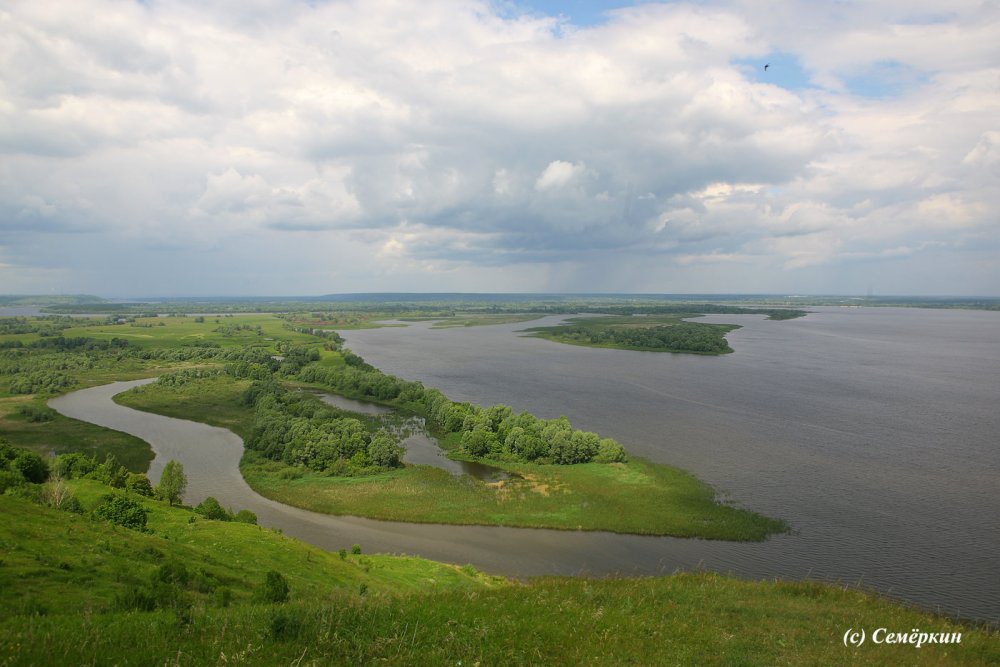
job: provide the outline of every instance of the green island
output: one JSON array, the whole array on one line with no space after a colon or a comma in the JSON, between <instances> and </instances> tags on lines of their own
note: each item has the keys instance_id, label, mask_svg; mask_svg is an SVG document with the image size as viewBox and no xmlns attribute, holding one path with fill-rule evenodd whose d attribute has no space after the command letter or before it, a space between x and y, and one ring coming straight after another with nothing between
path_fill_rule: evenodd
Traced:
<instances>
[{"instance_id":1,"label":"green island","mask_svg":"<svg viewBox=\"0 0 1000 667\"><path fill-rule=\"evenodd\" d=\"M559 325L525 329L533 336L561 343L584 346L630 350L718 355L733 352L725 337L727 333L741 327L737 325L690 322L685 319L699 314L670 315L583 317L572 318Z\"/></svg>"},{"instance_id":2,"label":"green island","mask_svg":"<svg viewBox=\"0 0 1000 667\"><path fill-rule=\"evenodd\" d=\"M363 546L347 544L333 554L257 526L252 511L203 503L196 508L179 506L166 475L155 488L144 477L152 455L147 443L131 436L63 416L46 406L50 397L116 380L160 376L159 380L115 398L128 406L230 428L248 443L241 470L254 489L281 502L327 511L417 521L584 528L755 541L786 529L782 522L715 502L713 491L683 471L635 459L615 441L571 428L566 420L544 420L500 406L481 407L450 401L438 391L383 374L346 349L336 334L310 325L311 313L141 316L149 312L76 319L55 316L0 319L0 586L2 664L409 664L886 664L996 664L1000 659L997 631L946 618L860 591L814 582L751 582L717 574L685 573L649 578L604 579L544 577L519 582L425 559L364 553ZM399 430L418 417L455 460L474 460L509 473L503 484L482 482L425 466L400 465ZM843 647L844 629L863 626L962 633L961 645ZM392 406L396 414L376 419L323 404L316 390Z\"/></svg>"}]
</instances>

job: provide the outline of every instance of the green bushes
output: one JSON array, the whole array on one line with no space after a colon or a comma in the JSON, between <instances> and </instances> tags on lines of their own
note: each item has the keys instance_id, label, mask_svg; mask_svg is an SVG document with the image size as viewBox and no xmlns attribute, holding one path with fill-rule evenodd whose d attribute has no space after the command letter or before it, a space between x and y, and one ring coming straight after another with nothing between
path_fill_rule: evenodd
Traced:
<instances>
[{"instance_id":1,"label":"green bushes","mask_svg":"<svg viewBox=\"0 0 1000 667\"><path fill-rule=\"evenodd\" d=\"M116 493L105 496L103 501L94 511L95 516L124 527L145 532L148 515L146 510L141 503L124 494Z\"/></svg>"},{"instance_id":2,"label":"green bushes","mask_svg":"<svg viewBox=\"0 0 1000 667\"><path fill-rule=\"evenodd\" d=\"M249 510L241 510L235 514L230 510L223 508L216 498L209 496L204 501L194 508L194 511L207 519L222 521L233 521L257 525L257 515Z\"/></svg>"},{"instance_id":3,"label":"green bushes","mask_svg":"<svg viewBox=\"0 0 1000 667\"><path fill-rule=\"evenodd\" d=\"M206 518L212 520L231 521L233 517L227 510L223 508L216 498L210 496L196 506L194 511Z\"/></svg>"},{"instance_id":4,"label":"green bushes","mask_svg":"<svg viewBox=\"0 0 1000 667\"><path fill-rule=\"evenodd\" d=\"M43 483L48 478L49 472L47 463L38 454L25 450L18 452L10 463L10 469L20 473L26 481L36 484Z\"/></svg>"},{"instance_id":5,"label":"green bushes","mask_svg":"<svg viewBox=\"0 0 1000 667\"><path fill-rule=\"evenodd\" d=\"M9 445L6 441L0 438L0 477L0 492L19 486L24 483L40 484L46 481L49 475L48 465L42 457L27 450Z\"/></svg>"}]
</instances>

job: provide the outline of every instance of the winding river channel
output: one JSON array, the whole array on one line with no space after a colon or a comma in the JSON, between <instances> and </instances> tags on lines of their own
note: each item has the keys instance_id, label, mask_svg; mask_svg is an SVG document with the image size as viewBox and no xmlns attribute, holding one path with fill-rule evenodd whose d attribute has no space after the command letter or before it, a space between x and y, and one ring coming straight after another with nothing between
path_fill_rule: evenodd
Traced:
<instances>
[{"instance_id":1,"label":"winding river channel","mask_svg":"<svg viewBox=\"0 0 1000 667\"><path fill-rule=\"evenodd\" d=\"M156 453L149 475L155 481L167 459L181 460L190 479L185 502L196 503L211 494L227 507L254 510L262 524L332 551L358 542L368 552L411 554L448 562L471 563L485 571L514 576L549 574L658 574L698 567L753 578L812 578L871 587L896 598L948 613L995 622L1000 621L1000 579L996 576L1000 546L999 444L1000 313L820 309L804 319L773 323L754 316L710 318L745 325L728 337L738 352L719 358L582 348L522 337L519 325L433 330L427 326L347 332L348 346L385 371L437 387L456 400L508 404L549 417L567 414L576 426L619 438L631 452L690 469L743 505L790 521L795 532L755 544L568 531L400 523L316 514L264 499L249 488L237 470L243 443L227 429L141 412L113 403L112 396L149 380L116 383L75 392L49 402L62 414L135 435L150 443Z\"/></svg>"}]
</instances>

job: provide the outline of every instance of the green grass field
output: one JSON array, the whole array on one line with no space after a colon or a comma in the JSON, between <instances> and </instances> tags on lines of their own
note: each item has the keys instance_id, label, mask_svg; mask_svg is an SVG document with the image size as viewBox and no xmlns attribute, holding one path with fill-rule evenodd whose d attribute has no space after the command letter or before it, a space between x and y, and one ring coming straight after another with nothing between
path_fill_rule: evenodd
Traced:
<instances>
[{"instance_id":1,"label":"green grass field","mask_svg":"<svg viewBox=\"0 0 1000 667\"><path fill-rule=\"evenodd\" d=\"M1000 661L999 635L858 592L816 583L748 582L714 574L687 574L641 579L542 578L516 584L468 569L414 558L328 553L253 525L206 520L185 509L146 499L151 533L142 533L15 498L0 496L0 609L0 660L4 666L53 664L184 665L226 664L555 665L993 665ZM118 611L118 601L129 588L160 578L165 565L191 574L175 605L153 611ZM874 644L846 648L841 638L849 628L882 629L961 633L961 644L923 646ZM269 570L281 572L291 587L289 603L262 603L253 596ZM72 489L89 508L109 489L93 481L73 481Z\"/></svg>"},{"instance_id":2,"label":"green grass field","mask_svg":"<svg viewBox=\"0 0 1000 667\"><path fill-rule=\"evenodd\" d=\"M129 344L143 349L169 351L206 343L223 347L250 345L276 350L278 341L319 346L323 343L315 337L288 329L284 321L272 315L254 314L229 317L205 317L205 322L197 322L195 317L139 318L136 323L149 326L133 327L128 324L107 325L85 320L83 325L66 329L61 334L67 338L83 337L106 341L116 337L128 340ZM132 436L54 414L50 421L32 422L18 413L25 404L43 407L49 395L11 394L0 381L0 434L14 445L27 448L42 454L76 452L95 455L101 461L110 453L129 469L138 472L146 471L153 455L148 444ZM151 377L186 368L209 365L204 362L163 359L145 359L95 354L88 357L85 363L71 364L61 371L72 378L73 384L63 391L70 391L117 381ZM38 339L37 333L4 335L4 340L18 340L26 344ZM322 364L343 365L343 359L335 352L323 351ZM48 359L58 358L58 353L46 349L33 353ZM212 397L204 396L210 407L214 404ZM69 354L75 358L88 355Z\"/></svg>"},{"instance_id":3,"label":"green grass field","mask_svg":"<svg viewBox=\"0 0 1000 667\"><path fill-rule=\"evenodd\" d=\"M100 340L109 340L116 337L125 339L131 344L145 348L168 348L197 345L206 343L229 347L248 345L273 348L275 341L281 340L303 344L317 343L318 339L308 334L295 332L285 327L286 322L272 315L250 314L239 314L230 316L204 316L200 323L195 316L176 317L137 318L134 324L84 326L68 329L63 332L65 337L83 336Z\"/></svg>"},{"instance_id":4,"label":"green grass field","mask_svg":"<svg viewBox=\"0 0 1000 667\"><path fill-rule=\"evenodd\" d=\"M153 458L153 453L147 442L128 434L62 416L57 413L52 414L50 422L31 422L24 416L18 413L17 408L24 404L44 405L43 401L26 397L0 401L0 433L10 444L31 450L42 455L55 455L73 452L96 456L100 462L109 454L115 456L122 465L134 472L145 472Z\"/></svg>"},{"instance_id":5,"label":"green grass field","mask_svg":"<svg viewBox=\"0 0 1000 667\"><path fill-rule=\"evenodd\" d=\"M374 594L398 594L454 586L480 588L504 581L453 566L416 558L349 554L345 559L267 529L242 523L207 520L186 509L133 495L149 511L149 535L88 517L57 510L7 496L0 496L0 507L5 518L0 529L0 608L17 612L59 614L111 611L115 597L129 585L145 583L154 570L168 560L183 564L192 574L200 572L211 585L228 589L234 601L249 602L268 570L280 571L289 581L293 599L304 601L324 601L333 591L356 593L362 583ZM86 510L92 508L112 489L92 480L71 480L67 484ZM190 590L190 602L212 604L212 590ZM352 544L342 545L350 552Z\"/></svg>"}]
</instances>

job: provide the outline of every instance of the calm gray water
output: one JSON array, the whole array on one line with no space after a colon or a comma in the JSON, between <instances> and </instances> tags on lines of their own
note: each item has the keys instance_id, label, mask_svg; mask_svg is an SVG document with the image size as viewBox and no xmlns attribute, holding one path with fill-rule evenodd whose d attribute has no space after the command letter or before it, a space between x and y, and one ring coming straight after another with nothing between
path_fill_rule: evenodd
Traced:
<instances>
[{"instance_id":1,"label":"calm gray water","mask_svg":"<svg viewBox=\"0 0 1000 667\"><path fill-rule=\"evenodd\" d=\"M797 534L760 545L722 545L700 541L683 556L670 550L667 558L751 577L807 577L862 584L933 609L997 622L1000 616L1000 313L906 309L819 308L805 318L774 323L759 316L713 316L703 321L740 323L744 328L729 335L735 354L711 357L584 348L520 336L516 330L546 323L432 330L426 322L407 327L342 332L350 348L384 371L436 387L452 398L486 405L500 402L547 417L566 414L577 427L616 437L633 453L691 470L736 503L791 522ZM650 565L638 554L633 562L644 571Z\"/></svg>"},{"instance_id":2,"label":"calm gray water","mask_svg":"<svg viewBox=\"0 0 1000 667\"><path fill-rule=\"evenodd\" d=\"M414 554L509 575L562 574L655 574L699 567L756 578L814 578L873 587L892 596L947 613L997 622L1000 618L1000 579L996 575L1000 530L1000 497L997 480L1000 391L1000 314L962 311L821 309L804 319L773 323L754 316L711 318L745 325L729 337L737 353L719 358L581 348L518 336L519 325L430 330L425 322L406 328L346 332L350 347L383 370L442 388L451 398L488 404L502 402L549 417L567 414L576 426L615 436L635 453L688 468L741 504L791 522L797 531L757 545L581 532L408 524L313 514L264 499L248 488L237 469L242 443L227 430L136 411L112 403L111 396L138 383L118 383L75 392L49 403L64 414L131 433L151 443L157 454L149 475L157 480L165 460L180 459L189 477L188 503L213 495L226 506L255 510L263 524L330 550L360 542L365 550Z\"/></svg>"}]
</instances>

